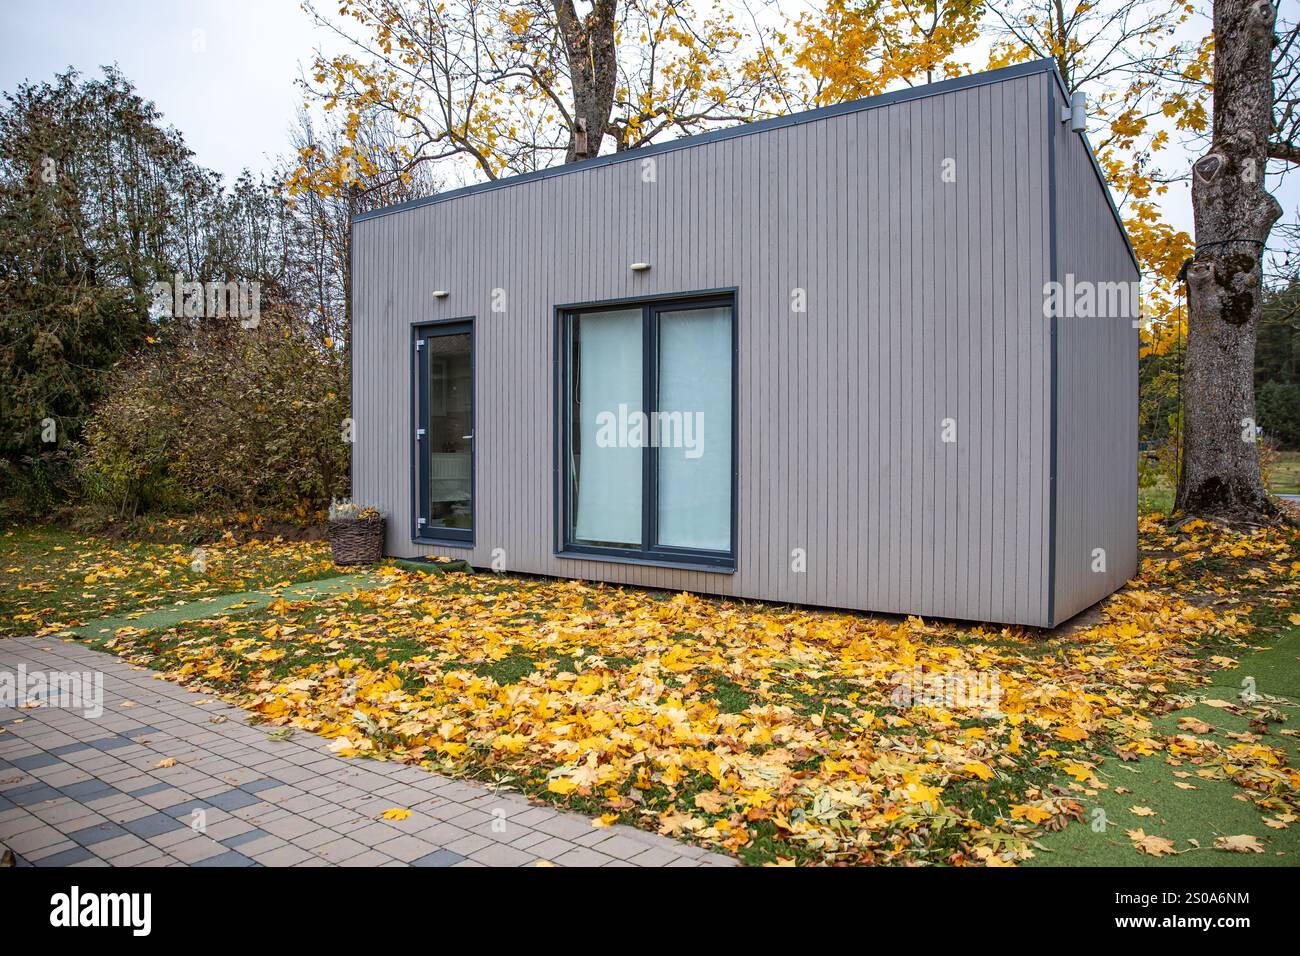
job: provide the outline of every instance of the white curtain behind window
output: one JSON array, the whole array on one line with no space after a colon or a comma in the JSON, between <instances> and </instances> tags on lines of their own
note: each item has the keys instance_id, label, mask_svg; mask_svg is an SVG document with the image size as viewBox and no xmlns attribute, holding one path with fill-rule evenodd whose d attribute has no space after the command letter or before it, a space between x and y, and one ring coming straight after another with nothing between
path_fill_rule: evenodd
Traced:
<instances>
[{"instance_id":1,"label":"white curtain behind window","mask_svg":"<svg viewBox=\"0 0 1300 956\"><path fill-rule=\"evenodd\" d=\"M732 314L730 307L663 312L659 317L659 412L681 414L681 427L674 427L680 438L692 438L696 448L690 449L679 439L674 447L663 447L668 436L661 435L658 456L658 540L661 545L721 551L729 549L731 540Z\"/></svg>"},{"instance_id":2,"label":"white curtain behind window","mask_svg":"<svg viewBox=\"0 0 1300 956\"><path fill-rule=\"evenodd\" d=\"M578 348L579 446L576 450L578 481L574 538L585 542L639 545L641 541L642 488L642 450L621 444L615 447L597 446L598 418L603 411L618 418L621 405L626 406L626 415L642 411L642 310L583 313L576 321L580 323Z\"/></svg>"}]
</instances>

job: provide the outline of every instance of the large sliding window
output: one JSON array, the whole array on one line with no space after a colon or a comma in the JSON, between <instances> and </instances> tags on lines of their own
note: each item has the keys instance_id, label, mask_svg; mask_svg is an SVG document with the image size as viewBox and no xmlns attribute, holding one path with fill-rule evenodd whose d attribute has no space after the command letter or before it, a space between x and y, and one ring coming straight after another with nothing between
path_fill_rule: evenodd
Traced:
<instances>
[{"instance_id":1,"label":"large sliding window","mask_svg":"<svg viewBox=\"0 0 1300 956\"><path fill-rule=\"evenodd\" d=\"M560 314L562 481L561 552L731 570L735 565L734 495L736 336L733 296L727 295L597 305L563 310Z\"/></svg>"},{"instance_id":2,"label":"large sliding window","mask_svg":"<svg viewBox=\"0 0 1300 956\"><path fill-rule=\"evenodd\" d=\"M416 418L414 459L416 463L414 481L417 503L414 536L417 540L470 546L473 542L474 514L474 415L473 320L458 320L453 322L418 325L414 328L415 366L414 414Z\"/></svg>"}]
</instances>

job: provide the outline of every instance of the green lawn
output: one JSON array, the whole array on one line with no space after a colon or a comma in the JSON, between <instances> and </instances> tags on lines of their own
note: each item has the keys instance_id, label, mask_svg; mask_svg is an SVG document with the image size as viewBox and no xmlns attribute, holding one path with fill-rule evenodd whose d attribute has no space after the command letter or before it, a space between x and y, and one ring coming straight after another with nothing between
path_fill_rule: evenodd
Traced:
<instances>
[{"instance_id":1,"label":"green lawn","mask_svg":"<svg viewBox=\"0 0 1300 956\"><path fill-rule=\"evenodd\" d=\"M1300 452L1282 452L1279 461L1275 464L1269 477L1268 488L1273 494L1287 494L1300 495ZM1153 486L1139 489L1139 513L1144 514L1160 513L1168 514L1172 512L1175 489L1166 481L1161 479Z\"/></svg>"},{"instance_id":2,"label":"green lawn","mask_svg":"<svg viewBox=\"0 0 1300 956\"><path fill-rule=\"evenodd\" d=\"M1270 490L1277 494L1300 494L1300 452L1282 452L1280 459L1274 466L1269 483Z\"/></svg>"},{"instance_id":3,"label":"green lawn","mask_svg":"<svg viewBox=\"0 0 1300 956\"><path fill-rule=\"evenodd\" d=\"M201 546L123 542L39 526L0 529L0 637L47 632L81 624L86 620L154 608L204 596L246 591L294 581L312 580L338 573L323 542L218 542Z\"/></svg>"},{"instance_id":4,"label":"green lawn","mask_svg":"<svg viewBox=\"0 0 1300 956\"><path fill-rule=\"evenodd\" d=\"M1173 508L1174 492L1165 482L1161 481L1154 486L1146 488L1138 488L1139 514L1170 514Z\"/></svg>"},{"instance_id":5,"label":"green lawn","mask_svg":"<svg viewBox=\"0 0 1300 956\"><path fill-rule=\"evenodd\" d=\"M1168 754L1157 754L1129 762L1108 761L1097 769L1101 786L1094 788L1085 804L1085 820L1040 838L1041 852L1030 865L1109 866L1296 866L1300 859L1300 830L1281 807L1278 815L1261 814L1231 781L1211 774L1191 760L1172 762ZM1176 735L1189 718L1214 728L1207 736L1225 747L1256 733L1264 743L1284 749L1292 766L1300 761L1300 739L1294 726L1300 705L1300 629L1292 630L1271 644L1270 648L1241 656L1240 667L1214 672L1211 685L1197 689L1192 696L1202 702L1153 721L1157 731ZM1277 720L1252 726L1238 696L1246 680ZM1173 853L1157 857L1135 852L1128 831L1137 830L1172 841ZM1214 849L1216 838L1251 835L1264 852L1237 853ZM1231 709L1219 706L1223 701L1235 706Z\"/></svg>"}]
</instances>

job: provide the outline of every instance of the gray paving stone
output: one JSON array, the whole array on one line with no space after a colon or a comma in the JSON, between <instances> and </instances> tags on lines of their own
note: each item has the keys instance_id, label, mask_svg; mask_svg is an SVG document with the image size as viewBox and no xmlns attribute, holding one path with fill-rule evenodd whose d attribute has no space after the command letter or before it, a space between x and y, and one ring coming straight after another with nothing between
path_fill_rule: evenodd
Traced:
<instances>
[{"instance_id":1,"label":"gray paving stone","mask_svg":"<svg viewBox=\"0 0 1300 956\"><path fill-rule=\"evenodd\" d=\"M468 831L461 828L452 823L440 823L414 834L418 837L440 846L445 846L452 842L471 835Z\"/></svg>"},{"instance_id":2,"label":"gray paving stone","mask_svg":"<svg viewBox=\"0 0 1300 956\"><path fill-rule=\"evenodd\" d=\"M138 798L154 793L170 790L171 788L170 784L163 782L155 782L133 790L127 791L129 795Z\"/></svg>"},{"instance_id":3,"label":"gray paving stone","mask_svg":"<svg viewBox=\"0 0 1300 956\"><path fill-rule=\"evenodd\" d=\"M405 835L402 831L383 823L372 822L348 832L348 836L368 846L375 846L392 839L400 838Z\"/></svg>"},{"instance_id":4,"label":"gray paving stone","mask_svg":"<svg viewBox=\"0 0 1300 956\"><path fill-rule=\"evenodd\" d=\"M17 854L27 856L34 852L46 847L52 846L69 840L69 838L53 826L43 825L12 836L5 836L2 842Z\"/></svg>"},{"instance_id":5,"label":"gray paving stone","mask_svg":"<svg viewBox=\"0 0 1300 956\"><path fill-rule=\"evenodd\" d=\"M442 867L453 866L466 858L447 849L439 849L433 853L412 861L410 865L420 867Z\"/></svg>"},{"instance_id":6,"label":"gray paving stone","mask_svg":"<svg viewBox=\"0 0 1300 956\"><path fill-rule=\"evenodd\" d=\"M203 867L251 867L257 865L254 860L236 851L232 850L204 857L191 863L192 866Z\"/></svg>"},{"instance_id":7,"label":"gray paving stone","mask_svg":"<svg viewBox=\"0 0 1300 956\"><path fill-rule=\"evenodd\" d=\"M148 842L152 845L165 851L178 844L186 841L195 833L190 828L173 831L150 838Z\"/></svg>"},{"instance_id":8,"label":"gray paving stone","mask_svg":"<svg viewBox=\"0 0 1300 956\"><path fill-rule=\"evenodd\" d=\"M247 821L234 817L227 818L207 823L201 832L213 839L225 842L232 838L254 830L254 825Z\"/></svg>"},{"instance_id":9,"label":"gray paving stone","mask_svg":"<svg viewBox=\"0 0 1300 956\"><path fill-rule=\"evenodd\" d=\"M120 836L129 832L122 826L107 820L106 822L67 833L68 837L80 845L92 845L114 837Z\"/></svg>"},{"instance_id":10,"label":"gray paving stone","mask_svg":"<svg viewBox=\"0 0 1300 956\"><path fill-rule=\"evenodd\" d=\"M95 843L92 847L96 855L113 862L114 859L140 849L148 845L144 840L133 834L126 833Z\"/></svg>"},{"instance_id":11,"label":"gray paving stone","mask_svg":"<svg viewBox=\"0 0 1300 956\"><path fill-rule=\"evenodd\" d=\"M488 838L475 834L468 834L463 837L445 844L445 848L462 855L467 856L478 850L493 843Z\"/></svg>"},{"instance_id":12,"label":"gray paving stone","mask_svg":"<svg viewBox=\"0 0 1300 956\"><path fill-rule=\"evenodd\" d=\"M40 752L32 755L9 758L13 766L28 771L44 767L61 765L62 761L59 757L47 752Z\"/></svg>"},{"instance_id":13,"label":"gray paving stone","mask_svg":"<svg viewBox=\"0 0 1300 956\"><path fill-rule=\"evenodd\" d=\"M318 824L303 817L292 814L289 814L281 818L265 823L262 828L267 832L286 840L290 840L321 829Z\"/></svg>"},{"instance_id":14,"label":"gray paving stone","mask_svg":"<svg viewBox=\"0 0 1300 956\"><path fill-rule=\"evenodd\" d=\"M239 849L240 852L254 857L261 852L268 852L287 845L287 841L268 833L258 830L252 830L246 833L222 841L226 846Z\"/></svg>"},{"instance_id":15,"label":"gray paving stone","mask_svg":"<svg viewBox=\"0 0 1300 956\"><path fill-rule=\"evenodd\" d=\"M169 854L184 863L192 865L209 858L228 852L223 845L203 835L195 835L189 839L178 843L168 849Z\"/></svg>"},{"instance_id":16,"label":"gray paving stone","mask_svg":"<svg viewBox=\"0 0 1300 956\"><path fill-rule=\"evenodd\" d=\"M146 838L157 836L163 833L185 828L184 824L172 817L164 813L158 812L149 816L126 822L122 824L125 829L138 836Z\"/></svg>"},{"instance_id":17,"label":"gray paving stone","mask_svg":"<svg viewBox=\"0 0 1300 956\"><path fill-rule=\"evenodd\" d=\"M6 792L6 797L19 806L31 806L57 799L62 795L58 790L43 783L35 783Z\"/></svg>"},{"instance_id":18,"label":"gray paving stone","mask_svg":"<svg viewBox=\"0 0 1300 956\"><path fill-rule=\"evenodd\" d=\"M552 860L556 865L568 867L595 867L602 866L615 858L586 847L574 847L573 849Z\"/></svg>"},{"instance_id":19,"label":"gray paving stone","mask_svg":"<svg viewBox=\"0 0 1300 956\"><path fill-rule=\"evenodd\" d=\"M469 854L469 858L489 866L500 867L514 867L523 866L537 859L535 855L520 849L495 842Z\"/></svg>"},{"instance_id":20,"label":"gray paving stone","mask_svg":"<svg viewBox=\"0 0 1300 956\"><path fill-rule=\"evenodd\" d=\"M281 807L296 814L304 814L308 811L315 810L329 806L328 802L317 796L305 793L300 796L296 796L280 802Z\"/></svg>"},{"instance_id":21,"label":"gray paving stone","mask_svg":"<svg viewBox=\"0 0 1300 956\"><path fill-rule=\"evenodd\" d=\"M615 834L600 842L593 844L591 848L620 860L629 860L648 849L645 844L620 834Z\"/></svg>"},{"instance_id":22,"label":"gray paving stone","mask_svg":"<svg viewBox=\"0 0 1300 956\"><path fill-rule=\"evenodd\" d=\"M64 849L60 852L33 860L38 867L58 867L67 866L94 858L94 854L87 848L80 846L71 846L70 848Z\"/></svg>"},{"instance_id":23,"label":"gray paving stone","mask_svg":"<svg viewBox=\"0 0 1300 956\"><path fill-rule=\"evenodd\" d=\"M396 838L380 844L376 844L375 848L391 858L408 863L414 860L428 855L440 848L433 844L409 835L404 834Z\"/></svg>"},{"instance_id":24,"label":"gray paving stone","mask_svg":"<svg viewBox=\"0 0 1300 956\"><path fill-rule=\"evenodd\" d=\"M268 867L285 867L294 866L310 859L320 860L310 851L289 843L284 843L280 846L260 851L251 851L246 847L241 848L241 852L251 855L260 865Z\"/></svg>"},{"instance_id":25,"label":"gray paving stone","mask_svg":"<svg viewBox=\"0 0 1300 956\"><path fill-rule=\"evenodd\" d=\"M672 861L681 858L669 849L657 847L642 848L641 853L631 858L630 862L643 867L660 867L669 865Z\"/></svg>"},{"instance_id":26,"label":"gray paving stone","mask_svg":"<svg viewBox=\"0 0 1300 956\"><path fill-rule=\"evenodd\" d=\"M590 834L593 830L590 820L584 818L557 815L530 825L532 828L552 835L571 840Z\"/></svg>"},{"instance_id":27,"label":"gray paving stone","mask_svg":"<svg viewBox=\"0 0 1300 956\"><path fill-rule=\"evenodd\" d=\"M365 845L346 837L339 837L314 848L314 852L319 856L332 862L338 863L356 856L368 849Z\"/></svg>"},{"instance_id":28,"label":"gray paving stone","mask_svg":"<svg viewBox=\"0 0 1300 956\"><path fill-rule=\"evenodd\" d=\"M74 800L65 798L58 801L36 805L31 808L31 812L40 819L48 823L59 826L84 816L86 812L85 808Z\"/></svg>"},{"instance_id":29,"label":"gray paving stone","mask_svg":"<svg viewBox=\"0 0 1300 956\"><path fill-rule=\"evenodd\" d=\"M350 867L375 867L385 865L392 862L399 862L379 851L374 849L370 849L357 856L344 861L339 865Z\"/></svg>"},{"instance_id":30,"label":"gray paving stone","mask_svg":"<svg viewBox=\"0 0 1300 956\"><path fill-rule=\"evenodd\" d=\"M205 798L205 802L210 805L229 812L248 807L261 803L261 799L257 796L236 788L227 791L215 794Z\"/></svg>"},{"instance_id":31,"label":"gray paving stone","mask_svg":"<svg viewBox=\"0 0 1300 956\"><path fill-rule=\"evenodd\" d=\"M291 839L292 843L303 848L311 850L338 839L338 834L331 829L322 827L314 831L308 832Z\"/></svg>"},{"instance_id":32,"label":"gray paving stone","mask_svg":"<svg viewBox=\"0 0 1300 956\"><path fill-rule=\"evenodd\" d=\"M550 839L557 839L536 831L526 831L523 835L511 840L509 845L521 849L527 849L540 844Z\"/></svg>"},{"instance_id":33,"label":"gray paving stone","mask_svg":"<svg viewBox=\"0 0 1300 956\"><path fill-rule=\"evenodd\" d=\"M54 824L63 832L68 833L87 828L101 823L108 822L103 816L92 812L87 812L83 806L81 816Z\"/></svg>"},{"instance_id":34,"label":"gray paving stone","mask_svg":"<svg viewBox=\"0 0 1300 956\"><path fill-rule=\"evenodd\" d=\"M131 803L118 808L103 811L103 815L109 819L122 824L148 816L158 812L154 807L141 803Z\"/></svg>"},{"instance_id":35,"label":"gray paving stone","mask_svg":"<svg viewBox=\"0 0 1300 956\"><path fill-rule=\"evenodd\" d=\"M149 846L114 859L114 865L126 867L145 866L160 866L173 861L173 858L161 850L153 846Z\"/></svg>"}]
</instances>

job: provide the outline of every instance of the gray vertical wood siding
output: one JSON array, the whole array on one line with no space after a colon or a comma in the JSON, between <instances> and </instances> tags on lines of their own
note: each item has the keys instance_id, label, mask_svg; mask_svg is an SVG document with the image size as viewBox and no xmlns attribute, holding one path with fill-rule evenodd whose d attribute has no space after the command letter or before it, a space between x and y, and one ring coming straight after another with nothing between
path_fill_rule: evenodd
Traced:
<instances>
[{"instance_id":1,"label":"gray vertical wood siding","mask_svg":"<svg viewBox=\"0 0 1300 956\"><path fill-rule=\"evenodd\" d=\"M1057 435L1055 619L1062 622L1117 589L1137 572L1138 333L1132 315L1065 315L1057 319ZM1083 139L1060 125L1055 142L1057 281L1092 284L1136 282L1140 278Z\"/></svg>"},{"instance_id":2,"label":"gray vertical wood siding","mask_svg":"<svg viewBox=\"0 0 1300 956\"><path fill-rule=\"evenodd\" d=\"M387 552L401 556L448 554L488 567L498 549L507 570L855 609L1042 625L1051 615L1051 340L1041 301L1051 268L1049 137L1074 138L1051 119L1056 77L1041 70L1005 72L982 84L899 100L878 100L739 135L683 141L669 149L360 218L354 228L354 494L390 513ZM737 569L725 574L570 558L555 554L554 308L561 304L736 288L739 342ZM411 323L471 316L476 324L476 540L472 549L412 543ZM1108 441L1131 425L1096 413L1134 416L1133 408L1083 406L1095 364L1133 359L1062 329L1062 365L1081 365L1060 397L1070 435ZM1082 470L1096 463L1061 454L1079 499L1058 510L1058 524L1071 534L1100 508L1118 541L1134 489L1089 486ZM1099 226L1076 242L1080 267L1106 271L1117 254L1088 251L1087 242L1123 243L1102 233L1110 209L1081 187L1077 215ZM1097 580L1056 587L1057 607L1071 607ZM1074 552L1058 541L1057 569L1074 574ZM790 299L795 288L807 290L807 313L793 313ZM957 442L940 441L944 418L956 420ZM1058 142L1058 179L1075 174ZM795 548L807 553L806 573L791 571ZM505 312L492 312L494 289L505 294ZM956 182L941 179L948 158L955 161ZM646 161L654 163L654 183L642 180ZM628 270L638 260L653 265L645 274Z\"/></svg>"}]
</instances>

